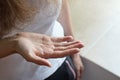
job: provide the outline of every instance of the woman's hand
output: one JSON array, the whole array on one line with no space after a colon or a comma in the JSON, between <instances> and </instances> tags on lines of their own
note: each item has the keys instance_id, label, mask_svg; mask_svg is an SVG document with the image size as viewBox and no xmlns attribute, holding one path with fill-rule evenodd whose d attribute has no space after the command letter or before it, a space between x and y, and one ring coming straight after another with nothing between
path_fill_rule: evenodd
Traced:
<instances>
[{"instance_id":1,"label":"woman's hand","mask_svg":"<svg viewBox=\"0 0 120 80\"><path fill-rule=\"evenodd\" d=\"M82 62L79 54L74 54L74 56L71 56L76 70L76 80L81 80L81 75L84 69L84 66Z\"/></svg>"},{"instance_id":2,"label":"woman's hand","mask_svg":"<svg viewBox=\"0 0 120 80\"><path fill-rule=\"evenodd\" d=\"M16 42L16 46L15 48L16 52L23 56L27 61L35 63L39 65L42 65L51 66L50 62L46 59L49 58L56 58L63 57L65 56L74 54L79 52L79 48L82 48L83 46L79 41L69 42L67 41L71 41L73 38L70 36L63 37L59 38L51 37L44 35L34 33L23 32L16 34L16 35L15 39L17 43Z\"/></svg>"}]
</instances>

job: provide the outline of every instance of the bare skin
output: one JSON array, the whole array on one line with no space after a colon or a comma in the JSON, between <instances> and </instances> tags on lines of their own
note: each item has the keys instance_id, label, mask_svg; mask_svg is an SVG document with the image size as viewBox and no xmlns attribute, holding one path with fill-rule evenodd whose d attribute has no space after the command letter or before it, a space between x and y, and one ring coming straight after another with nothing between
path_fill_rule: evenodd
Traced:
<instances>
[{"instance_id":1,"label":"bare skin","mask_svg":"<svg viewBox=\"0 0 120 80\"><path fill-rule=\"evenodd\" d=\"M74 54L79 52L79 48L82 48L83 46L79 41L69 42L67 41L71 41L73 38L70 36L69 36L58 38L48 36L35 33L24 32L20 32L22 33L19 33L12 37L5 39L10 41L13 42L14 42L14 46L11 48L10 48L11 50L8 49L8 51L2 50L0 50L2 55L0 55L1 58L12 54L15 53L17 53L24 57L27 61L32 62L39 65L51 66L50 62L46 59L51 58L58 58L63 57L65 56ZM10 46L8 45L7 45L8 47ZM8 52L9 51L11 52Z\"/></svg>"},{"instance_id":2,"label":"bare skin","mask_svg":"<svg viewBox=\"0 0 120 80\"><path fill-rule=\"evenodd\" d=\"M79 56L79 49L83 47L83 45L78 41L77 41L70 36L73 36L72 29L71 30L72 24L70 23L72 23L70 18L69 9L68 0L62 0L63 2L62 10L60 16L60 22L63 26L65 34L66 37L59 38L55 38L43 35L39 35L34 33L26 33L28 32L19 33L16 35L8 38L2 39L0 39L0 58L2 58L6 57L15 53L17 53L24 57L27 61L35 63L41 65L51 66L50 62L46 59L49 58L54 58L63 57L69 55L71 55L73 61L76 68L77 80L80 80L81 74L84 68L84 67L81 60Z\"/></svg>"},{"instance_id":3,"label":"bare skin","mask_svg":"<svg viewBox=\"0 0 120 80\"><path fill-rule=\"evenodd\" d=\"M73 26L72 23L70 11L69 0L62 0L63 3L61 12L59 18L60 23L63 25L64 30L65 34L63 35L68 36L73 36L74 37L72 29ZM71 55L71 57L75 66L76 70L76 76L77 74L76 78L77 76L76 80L80 80L81 79L81 75L84 69L84 66L81 60L80 56L80 52L77 53L79 54L75 54Z\"/></svg>"}]
</instances>

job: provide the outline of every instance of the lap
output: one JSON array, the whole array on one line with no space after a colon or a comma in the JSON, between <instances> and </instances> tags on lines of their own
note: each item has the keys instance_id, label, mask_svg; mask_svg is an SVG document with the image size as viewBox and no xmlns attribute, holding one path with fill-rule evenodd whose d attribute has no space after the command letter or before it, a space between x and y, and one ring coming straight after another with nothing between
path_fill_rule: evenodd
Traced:
<instances>
[{"instance_id":1,"label":"lap","mask_svg":"<svg viewBox=\"0 0 120 80\"><path fill-rule=\"evenodd\" d=\"M75 75L75 70L74 66L70 57L67 57L63 64L59 67L57 71L49 77L44 80L75 80L76 74Z\"/></svg>"}]
</instances>

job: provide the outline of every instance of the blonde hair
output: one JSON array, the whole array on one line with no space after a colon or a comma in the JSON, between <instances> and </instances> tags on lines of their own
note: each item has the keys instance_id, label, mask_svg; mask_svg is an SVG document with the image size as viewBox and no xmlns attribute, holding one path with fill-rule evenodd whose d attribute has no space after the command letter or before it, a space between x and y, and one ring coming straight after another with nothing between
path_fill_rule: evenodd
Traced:
<instances>
[{"instance_id":1,"label":"blonde hair","mask_svg":"<svg viewBox=\"0 0 120 80\"><path fill-rule=\"evenodd\" d=\"M23 24L31 20L32 20L32 19L35 15L37 12L37 8L35 6L31 6L29 2L28 4L29 0L0 0L0 35L4 35L10 32L12 29L17 28L18 28L17 25L19 24ZM48 4L55 3L57 3L57 0L46 0Z\"/></svg>"},{"instance_id":2,"label":"blonde hair","mask_svg":"<svg viewBox=\"0 0 120 80\"><path fill-rule=\"evenodd\" d=\"M24 24L25 22L29 20L34 16L36 11L34 7L32 7L28 4L26 0L0 0L0 35L5 34L9 32L14 28L18 28L16 27L16 23L20 23Z\"/></svg>"}]
</instances>

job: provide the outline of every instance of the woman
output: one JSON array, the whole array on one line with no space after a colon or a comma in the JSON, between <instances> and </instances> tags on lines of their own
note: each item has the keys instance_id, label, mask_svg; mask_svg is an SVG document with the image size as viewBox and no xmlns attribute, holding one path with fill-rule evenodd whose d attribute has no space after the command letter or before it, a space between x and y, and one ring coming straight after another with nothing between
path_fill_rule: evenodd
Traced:
<instances>
[{"instance_id":1,"label":"woman","mask_svg":"<svg viewBox=\"0 0 120 80\"><path fill-rule=\"evenodd\" d=\"M63 6L62 4L62 0L0 0L0 52L0 79L3 80L60 80L75 80L75 79L79 80L80 78L81 73L83 65L82 64L78 53L80 48L84 47L83 46L79 41L75 41L71 36L73 36L69 17L68 4L67 0L63 0ZM57 20L60 12L60 15L59 20L64 27L62 29L62 27ZM75 66L75 68L77 75L77 79L76 76L72 68ZM67 55L71 55L72 61L70 61L70 58L66 58ZM70 63L73 61L74 65L74 66ZM65 32L64 34L62 33ZM54 59L51 58L56 58Z\"/></svg>"}]
</instances>

